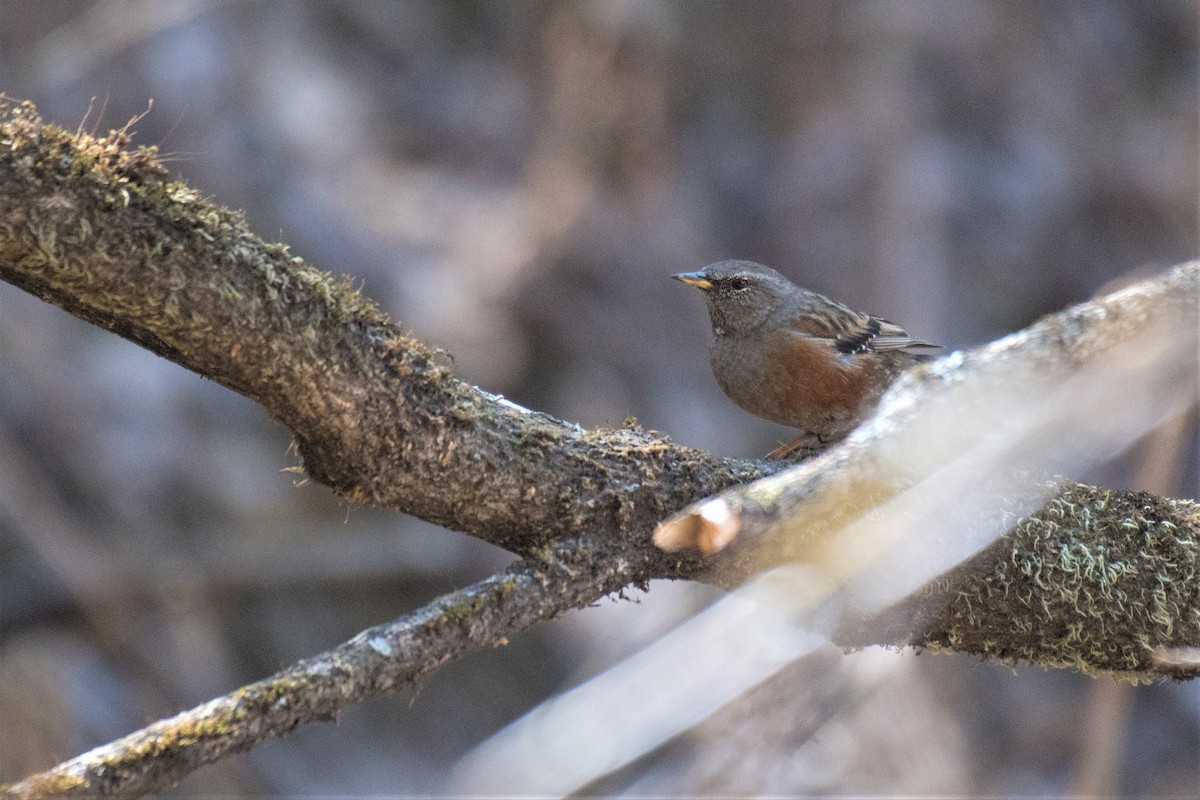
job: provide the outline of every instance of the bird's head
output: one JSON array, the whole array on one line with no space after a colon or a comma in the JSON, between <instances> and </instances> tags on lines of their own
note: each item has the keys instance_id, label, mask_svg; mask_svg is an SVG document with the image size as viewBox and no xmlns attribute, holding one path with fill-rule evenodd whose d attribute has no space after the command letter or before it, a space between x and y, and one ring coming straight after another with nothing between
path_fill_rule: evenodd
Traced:
<instances>
[{"instance_id":1,"label":"bird's head","mask_svg":"<svg viewBox=\"0 0 1200 800\"><path fill-rule=\"evenodd\" d=\"M671 277L700 289L704 294L715 335L738 335L752 332L767 322L775 312L785 305L797 287L773 269L753 262L741 260L730 260L712 264L696 272L675 274Z\"/></svg>"}]
</instances>

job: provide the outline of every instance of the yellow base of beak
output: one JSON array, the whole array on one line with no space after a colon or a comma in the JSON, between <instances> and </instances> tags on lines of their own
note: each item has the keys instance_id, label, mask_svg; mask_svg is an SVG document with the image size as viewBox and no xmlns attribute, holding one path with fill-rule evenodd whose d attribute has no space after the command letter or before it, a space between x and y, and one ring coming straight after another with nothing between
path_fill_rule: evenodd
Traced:
<instances>
[{"instance_id":1,"label":"yellow base of beak","mask_svg":"<svg viewBox=\"0 0 1200 800\"><path fill-rule=\"evenodd\" d=\"M680 281L698 288L704 290L710 289L713 285L711 281L706 278L702 272L694 272L692 273L681 273L672 275L673 278Z\"/></svg>"}]
</instances>

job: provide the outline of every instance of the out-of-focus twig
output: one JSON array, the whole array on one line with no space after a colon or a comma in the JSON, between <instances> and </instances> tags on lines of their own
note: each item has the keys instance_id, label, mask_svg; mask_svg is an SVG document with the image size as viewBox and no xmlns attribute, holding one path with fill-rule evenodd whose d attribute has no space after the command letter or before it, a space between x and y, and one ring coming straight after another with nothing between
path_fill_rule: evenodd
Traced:
<instances>
[{"instance_id":1,"label":"out-of-focus twig","mask_svg":"<svg viewBox=\"0 0 1200 800\"><path fill-rule=\"evenodd\" d=\"M1121 770L1135 691L1129 684L1100 679L1090 688L1088 704L1083 721L1079 728L1079 754L1076 770L1066 797L1081 799L1120 795Z\"/></svg>"},{"instance_id":2,"label":"out-of-focus twig","mask_svg":"<svg viewBox=\"0 0 1200 800\"><path fill-rule=\"evenodd\" d=\"M78 16L45 38L38 48L36 55L40 74L47 88L63 86L77 81L107 59L162 31L204 14L228 0L126 0L104 0L83 8Z\"/></svg>"}]
</instances>

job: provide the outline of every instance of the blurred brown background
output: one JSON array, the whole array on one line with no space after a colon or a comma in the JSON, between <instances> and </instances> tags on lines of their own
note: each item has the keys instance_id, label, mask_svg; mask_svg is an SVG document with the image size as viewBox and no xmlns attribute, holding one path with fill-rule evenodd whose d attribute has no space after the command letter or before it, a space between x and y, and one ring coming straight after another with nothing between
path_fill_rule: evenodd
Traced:
<instances>
[{"instance_id":1,"label":"blurred brown background","mask_svg":"<svg viewBox=\"0 0 1200 800\"><path fill-rule=\"evenodd\" d=\"M1189 0L797 2L222 2L218 0L0 1L0 89L65 127L119 127L153 101L136 140L159 145L177 174L321 268L350 275L414 333L453 352L460 376L526 405L588 425L618 425L629 416L684 443L742 457L766 452L787 432L749 417L720 396L706 365L707 323L699 296L667 277L729 256L765 261L804 285L901 323L915 335L956 348L990 340L1121 279L1194 257L1197 249L1197 8ZM288 434L248 401L0 284L0 779L14 779L277 669L503 566L506 553L414 520L340 505L323 487L294 485ZM679 740L605 787L605 791L1038 795L1090 790L1132 796L1200 793L1200 693L1192 684L1126 688L1072 674L979 665L964 657L889 655L886 675L862 689L851 658L827 658L820 673L844 671L834 704L758 707L753 734L782 725L772 749L729 721L725 737ZM638 605L613 603L579 613L441 671L413 695L378 700L188 779L176 794L438 794L447 767L472 744L548 695L600 670L715 594L698 587L656 584ZM1196 496L1195 420L1187 419L1092 476L1109 484ZM771 766L713 771L722 753L754 751ZM813 737L786 738L794 722Z\"/></svg>"}]
</instances>

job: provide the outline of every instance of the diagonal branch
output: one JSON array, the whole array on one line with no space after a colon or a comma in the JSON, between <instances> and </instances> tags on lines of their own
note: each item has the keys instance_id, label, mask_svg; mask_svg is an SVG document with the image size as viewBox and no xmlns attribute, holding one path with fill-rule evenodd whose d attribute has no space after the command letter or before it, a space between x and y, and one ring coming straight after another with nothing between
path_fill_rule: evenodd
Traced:
<instances>
[{"instance_id":1,"label":"diagonal branch","mask_svg":"<svg viewBox=\"0 0 1200 800\"><path fill-rule=\"evenodd\" d=\"M374 695L403 688L467 651L506 644L507 638L535 623L571 609L582 607L624 587L637 578L628 561L618 561L597 572L583 554L592 551L587 541L567 540L548 549L544 561L520 560L503 572L467 588L446 595L390 623L368 629L334 649L302 661L278 673L86 753L7 788L0 786L0 796L17 798L131 796L166 790L200 767L251 748L264 741L285 736L301 725L317 721L333 721L340 709Z\"/></svg>"},{"instance_id":2,"label":"diagonal branch","mask_svg":"<svg viewBox=\"0 0 1200 800\"><path fill-rule=\"evenodd\" d=\"M989 658L1120 674L1132 679L1200 674L1200 514L1195 503L1037 478L1038 471L1080 473L1120 453L1140 436L1194 407L1200 390L1200 262L1192 262L1095 300L1061 311L1013 335L911 372L891 388L874 417L836 450L783 473L724 491L660 525L655 538L665 548L715 551L725 547L734 563L756 562L764 567L793 562L814 566L846 617L834 640L846 645L903 644L973 653Z\"/></svg>"},{"instance_id":3,"label":"diagonal branch","mask_svg":"<svg viewBox=\"0 0 1200 800\"><path fill-rule=\"evenodd\" d=\"M1169 500L1141 492L1117 492L1068 482L1045 487L1054 496L1041 509L1020 519L1004 535L978 553L886 609L866 617L847 617L833 637L840 646L858 648L880 644L969 653L1008 664L1028 663L1077 669L1092 675L1107 673L1142 683L1166 676L1179 679L1200 675L1200 519L1200 505L1188 500Z\"/></svg>"},{"instance_id":4,"label":"diagonal branch","mask_svg":"<svg viewBox=\"0 0 1200 800\"><path fill-rule=\"evenodd\" d=\"M98 139L41 123L31 105L0 105L0 278L253 399L292 431L308 474L352 501L403 511L525 554L553 539L583 530L644 531L694 498L767 474L764 466L670 445L664 436L635 429L589 431L528 410L455 379L434 350L407 335L349 283L313 268L281 245L265 243L249 231L241 215L211 203L184 184L170 180L152 148L128 149L129 135L119 131Z\"/></svg>"},{"instance_id":5,"label":"diagonal branch","mask_svg":"<svg viewBox=\"0 0 1200 800\"><path fill-rule=\"evenodd\" d=\"M1061 495L991 546L905 600L871 618L848 619L833 638L845 648L881 644L972 652L1011 663L1021 659L1047 666L1070 666L1093 672L1108 670L1143 679L1153 674L1192 677L1195 665L1173 662L1164 638L1152 647L1149 641L1181 620L1174 642L1195 641L1200 605L1195 578L1200 563L1200 511L1193 502L1168 503L1144 494L1109 492L1073 484L1061 486ZM282 738L303 724L334 719L339 709L380 693L398 690L466 652L497 645L535 623L588 604L645 578L633 555L616 553L598 537L560 541L543 551L543 560L520 560L503 573L443 597L391 623L366 630L335 649L303 661L275 675L88 752L9 787L0 786L0 798L132 796L169 789L193 771L274 738ZM1064 525L1063 503L1087 503L1097 508L1092 550L1109 553L1110 565L1136 564L1139 569L1167 566L1160 604L1136 609L1117 602L1111 571L1064 567L1056 580L1050 570L1078 548L1079 534ZM1146 531L1170 531L1170 537L1150 539L1104 523L1106 509L1139 521ZM745 565L730 557L723 566L724 580L734 580ZM1089 633L1084 623L1098 623L1104 636L1071 636ZM1078 598L1094 595L1110 602L1083 605ZM1037 564L1053 565L1044 576Z\"/></svg>"},{"instance_id":6,"label":"diagonal branch","mask_svg":"<svg viewBox=\"0 0 1200 800\"><path fill-rule=\"evenodd\" d=\"M1088 319L1115 339L1129 336L1138 320L1101 301L1049 318L1036 339L950 357L892 394L877 418L838 449L768 481L735 491L744 541L708 561L693 553L664 553L649 542L656 522L700 497L763 477L779 466L717 458L638 429L590 432L511 403L454 379L435 350L407 336L345 281L333 278L250 233L239 215L214 205L166 175L152 149L129 150L124 131L99 139L43 125L30 105L0 105L0 278L252 398L293 431L308 474L353 501L401 510L498 544L525 557L507 571L276 675L9 788L20 796L154 791L171 785L198 766L253 746L376 692L394 689L451 659L497 642L547 617L656 577L691 577L730 586L768 565L820 552L809 545L902 495L921 473L889 471L848 481L847 465L878 463L899 437L901 417L919 424L930 412L905 414L976 378L957 368L1011 358L1036 345L1035 370L1054 364L1087 364L1106 350L1088 337ZM1164 501L1148 514L1145 496L1105 492L1107 513L1054 523L1054 504L1099 491L1067 482L1007 520L1005 538L911 594L898 613L869 615L843 626L838 638L846 644L888 643L950 648L1049 665L1149 674L1192 674L1155 655L1196 643L1200 598L1186 553L1200 552L1195 506ZM1122 566L1179 585L1177 592L1150 592L1142 613L1122 615L1123 589L1079 553L1121 552L1133 546ZM1060 629L1087 626L1092 606L1104 608L1102 625L1130 625L1120 633L1133 648L1115 658L1101 647L1069 647ZM1145 284L1172 287L1162 308L1180 309L1195 290L1196 264ZM1072 558L1083 565L1057 584L1011 565L1066 563ZM1013 630L1012 607L994 601L1012 594L1046 613ZM1057 539L1028 524L1035 518L1057 524ZM1089 603L1063 606L1063 587ZM763 522L760 538L749 534L755 513ZM814 499L835 514L813 514ZM943 463L927 452L927 472ZM775 502L789 517L767 513Z\"/></svg>"}]
</instances>

